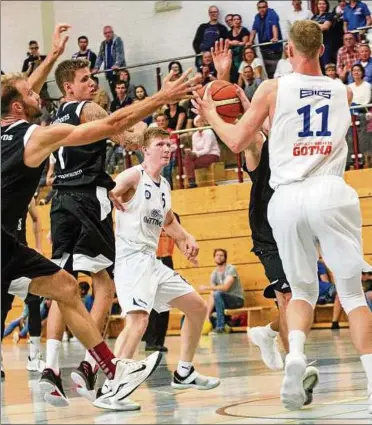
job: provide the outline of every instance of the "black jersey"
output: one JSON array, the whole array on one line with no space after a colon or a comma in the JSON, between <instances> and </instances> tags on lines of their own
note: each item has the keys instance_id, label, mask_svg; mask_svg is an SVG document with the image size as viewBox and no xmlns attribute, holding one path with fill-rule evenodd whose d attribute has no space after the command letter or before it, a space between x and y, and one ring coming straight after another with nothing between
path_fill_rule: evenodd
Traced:
<instances>
[{"instance_id":1,"label":"black jersey","mask_svg":"<svg viewBox=\"0 0 372 425\"><path fill-rule=\"evenodd\" d=\"M18 220L16 232L16 236L19 241L20 242L25 245L27 245L26 232L26 223L28 210L26 210L22 216Z\"/></svg>"},{"instance_id":2,"label":"black jersey","mask_svg":"<svg viewBox=\"0 0 372 425\"><path fill-rule=\"evenodd\" d=\"M106 146L107 140L105 139L89 145L69 147L62 147L53 153L56 160L55 169L55 179L53 183L54 188L60 188L95 187L100 186L111 190L115 185L111 177L105 172L106 150ZM65 123L77 126L81 121L80 117L82 109L87 102L68 102L61 105L58 110L55 119L53 123Z\"/></svg>"},{"instance_id":3,"label":"black jersey","mask_svg":"<svg viewBox=\"0 0 372 425\"><path fill-rule=\"evenodd\" d=\"M33 168L29 167L24 164L24 149L32 133L37 126L22 120L14 123L8 126L2 126L1 131L1 183L2 199L1 206L2 224L10 233L15 234L17 230L19 219L25 216L28 210L28 206L31 201L39 182L43 169L45 166L45 161L38 167Z\"/></svg>"},{"instance_id":4,"label":"black jersey","mask_svg":"<svg viewBox=\"0 0 372 425\"><path fill-rule=\"evenodd\" d=\"M252 183L249 207L249 220L252 233L253 245L253 252L256 252L268 249L278 249L267 217L268 204L274 192L269 183L271 172L269 164L269 153L268 140L263 145L259 164L255 170L251 171L248 170L246 164L244 164L244 169L250 176Z\"/></svg>"}]
</instances>

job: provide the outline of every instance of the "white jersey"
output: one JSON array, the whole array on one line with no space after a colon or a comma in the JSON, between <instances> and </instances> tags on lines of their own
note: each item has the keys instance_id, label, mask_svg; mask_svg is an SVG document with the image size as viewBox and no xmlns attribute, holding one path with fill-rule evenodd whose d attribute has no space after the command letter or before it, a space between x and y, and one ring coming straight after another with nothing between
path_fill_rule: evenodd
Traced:
<instances>
[{"instance_id":1,"label":"white jersey","mask_svg":"<svg viewBox=\"0 0 372 425\"><path fill-rule=\"evenodd\" d=\"M274 114L270 137L269 149L271 173L270 186L275 190L278 186L300 181L312 176L327 175L343 176L345 168L348 149L345 137L351 123L351 117L347 95L347 87L328 77L320 76L311 76L295 73L279 79L275 114Z\"/></svg>"},{"instance_id":2,"label":"white jersey","mask_svg":"<svg viewBox=\"0 0 372 425\"><path fill-rule=\"evenodd\" d=\"M161 232L166 215L171 208L171 192L170 187L165 178L161 177L160 184L154 182L141 165L132 167L136 169L140 175L140 179L136 191L130 200L124 204L125 211L116 211L116 258L124 257L137 252L148 252L152 254L156 253Z\"/></svg>"}]
</instances>

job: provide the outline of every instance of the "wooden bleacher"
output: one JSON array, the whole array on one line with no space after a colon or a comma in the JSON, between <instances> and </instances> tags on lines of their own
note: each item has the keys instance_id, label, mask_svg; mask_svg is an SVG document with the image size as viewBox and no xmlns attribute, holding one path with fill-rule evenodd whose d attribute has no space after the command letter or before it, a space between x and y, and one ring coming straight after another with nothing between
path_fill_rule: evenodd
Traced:
<instances>
[{"instance_id":1,"label":"wooden bleacher","mask_svg":"<svg viewBox=\"0 0 372 425\"><path fill-rule=\"evenodd\" d=\"M263 298L262 291L267 283L262 266L255 255L249 251L252 247L251 234L248 224L248 205L251 183L244 183L209 187L203 187L191 190L175 190L172 194L173 210L180 215L182 225L196 237L200 247L199 268L195 268L175 249L174 262L176 270L196 288L207 283L214 268L213 253L214 248L225 248L228 252L228 262L237 266L244 289L246 300L245 307L272 307L263 310L260 314L264 312L266 319L275 313L274 301ZM345 180L356 189L360 198L363 221L363 248L366 261L372 263L372 169L358 170L345 173ZM46 237L49 231L49 216L50 206L38 206L42 218L43 236L43 248L45 255L50 256L51 252L51 247ZM315 312L316 323L315 327L330 327L331 306L323 306ZM169 334L179 334L181 313L173 309L170 316ZM18 316L22 309L22 301L16 298L14 308L9 314L8 321ZM27 225L27 236L30 246L34 246L30 220ZM202 293L203 298L207 297L209 293Z\"/></svg>"}]
</instances>

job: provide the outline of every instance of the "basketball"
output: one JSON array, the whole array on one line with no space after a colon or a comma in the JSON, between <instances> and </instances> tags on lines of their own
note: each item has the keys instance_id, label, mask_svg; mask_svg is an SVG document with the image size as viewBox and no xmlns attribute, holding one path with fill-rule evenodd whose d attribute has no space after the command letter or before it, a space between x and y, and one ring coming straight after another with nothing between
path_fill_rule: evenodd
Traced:
<instances>
[{"instance_id":1,"label":"basketball","mask_svg":"<svg viewBox=\"0 0 372 425\"><path fill-rule=\"evenodd\" d=\"M229 82L221 80L215 80L198 90L198 93L202 99L203 98L206 88L210 86L210 92L215 104L218 113L223 120L228 123L235 123L238 118L244 113L243 107L239 98L237 94L235 85Z\"/></svg>"}]
</instances>

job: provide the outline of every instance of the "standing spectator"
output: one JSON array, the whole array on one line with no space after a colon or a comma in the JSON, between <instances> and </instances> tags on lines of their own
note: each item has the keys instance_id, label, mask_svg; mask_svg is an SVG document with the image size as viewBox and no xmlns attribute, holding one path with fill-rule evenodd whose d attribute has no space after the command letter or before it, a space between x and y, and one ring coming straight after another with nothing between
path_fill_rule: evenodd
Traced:
<instances>
[{"instance_id":1,"label":"standing spectator","mask_svg":"<svg viewBox=\"0 0 372 425\"><path fill-rule=\"evenodd\" d=\"M268 7L268 2L265 0L260 0L257 4L258 12L255 17L249 43L252 45L257 33L258 35L258 42L260 43L273 42L274 43L282 39L282 35L278 15L274 10ZM277 64L281 57L283 49L281 42L267 46L261 47L261 51L267 73L269 78L273 78Z\"/></svg>"},{"instance_id":2,"label":"standing spectator","mask_svg":"<svg viewBox=\"0 0 372 425\"><path fill-rule=\"evenodd\" d=\"M120 80L115 83L115 92L116 96L114 100L111 102L110 111L112 113L119 109L127 106L132 104L133 103L133 99L129 96L127 90L127 86L125 82Z\"/></svg>"},{"instance_id":3,"label":"standing spectator","mask_svg":"<svg viewBox=\"0 0 372 425\"><path fill-rule=\"evenodd\" d=\"M125 67L126 63L125 61L124 44L121 38L115 35L112 26L106 26L103 28L103 32L105 39L101 44L95 66L93 70L94 73L98 72L103 63L104 65L104 69L117 69L123 67ZM115 97L115 77L113 71L106 72L106 77L109 83L112 95Z\"/></svg>"},{"instance_id":4,"label":"standing spectator","mask_svg":"<svg viewBox=\"0 0 372 425\"><path fill-rule=\"evenodd\" d=\"M358 57L358 47L354 38L353 34L349 33L345 33L343 37L343 46L338 50L337 57L337 72L339 76L342 81L346 81L347 78L353 64L357 61Z\"/></svg>"},{"instance_id":5,"label":"standing spectator","mask_svg":"<svg viewBox=\"0 0 372 425\"><path fill-rule=\"evenodd\" d=\"M345 6L344 13L344 31L346 32L354 30L358 28L371 25L372 23L370 10L366 4L360 1L352 0Z\"/></svg>"},{"instance_id":6,"label":"standing spectator","mask_svg":"<svg viewBox=\"0 0 372 425\"><path fill-rule=\"evenodd\" d=\"M177 103L172 103L174 104L167 105L167 109L165 109L164 114L167 115L169 128L173 130L180 130L185 129L186 125L186 112L184 108Z\"/></svg>"},{"instance_id":7,"label":"standing spectator","mask_svg":"<svg viewBox=\"0 0 372 425\"><path fill-rule=\"evenodd\" d=\"M267 76L264 65L260 58L257 57L255 50L251 47L246 47L243 52L243 60L239 68L239 73L240 75L238 83L242 87L243 80L242 75L246 66L249 65L251 66L254 72L256 78L262 81L262 80L267 79Z\"/></svg>"},{"instance_id":8,"label":"standing spectator","mask_svg":"<svg viewBox=\"0 0 372 425\"><path fill-rule=\"evenodd\" d=\"M208 299L207 321L211 316L214 309L215 309L217 316L217 322L215 330L212 334L218 334L229 333L231 329L225 322L224 310L227 308L234 309L243 307L244 303L244 294L240 279L235 266L227 263L227 250L219 248L214 250L214 260L217 266L211 276L211 283L208 287L204 285L200 287L201 291L208 290L212 291Z\"/></svg>"},{"instance_id":9,"label":"standing spectator","mask_svg":"<svg viewBox=\"0 0 372 425\"><path fill-rule=\"evenodd\" d=\"M213 163L218 162L220 158L220 150L215 133L210 129L205 130L199 130L194 132L192 136L192 150L188 148L184 149L185 153L185 168L189 183L189 188L196 187L195 178L195 169L204 168L208 167ZM194 124L197 128L202 126L202 120L195 120Z\"/></svg>"},{"instance_id":10,"label":"standing spectator","mask_svg":"<svg viewBox=\"0 0 372 425\"><path fill-rule=\"evenodd\" d=\"M279 78L292 73L293 72L293 68L289 60L288 55L288 51L289 47L288 43L285 43L284 47L283 56L278 63L274 76L274 78Z\"/></svg>"},{"instance_id":11,"label":"standing spectator","mask_svg":"<svg viewBox=\"0 0 372 425\"><path fill-rule=\"evenodd\" d=\"M22 72L26 74L28 78L37 68L44 60L46 57L45 55L41 55L39 51L39 46L37 41L31 40L29 43L29 50L27 53L27 57L24 61L22 67ZM44 100L50 97L47 88L47 83L44 83L40 93L40 97Z\"/></svg>"},{"instance_id":12,"label":"standing spectator","mask_svg":"<svg viewBox=\"0 0 372 425\"><path fill-rule=\"evenodd\" d=\"M302 7L302 1L300 0L292 0L293 11L289 12L288 19L288 31L291 26L292 26L294 22L301 20L309 20L311 19L313 15L311 11L309 10L304 10Z\"/></svg>"},{"instance_id":13,"label":"standing spectator","mask_svg":"<svg viewBox=\"0 0 372 425\"><path fill-rule=\"evenodd\" d=\"M332 34L331 30L333 23L333 15L329 12L330 6L328 0L317 0L316 5L316 14L312 18L312 20L317 22L320 26L323 34L323 43L325 47L324 53L320 58L320 63L324 73L326 63L327 64L333 62L332 55L333 52L332 47Z\"/></svg>"},{"instance_id":14,"label":"standing spectator","mask_svg":"<svg viewBox=\"0 0 372 425\"><path fill-rule=\"evenodd\" d=\"M95 94L93 99L93 103L94 102L101 106L104 110L108 112L110 104L110 100L109 96L105 90L99 87L99 80L97 76L91 76L91 77L95 84Z\"/></svg>"},{"instance_id":15,"label":"standing spectator","mask_svg":"<svg viewBox=\"0 0 372 425\"><path fill-rule=\"evenodd\" d=\"M228 33L228 37L227 37L230 41L229 45L231 46L232 50L232 65L230 73L230 81L233 83L237 83L239 76L238 70L242 61L242 55L244 46L249 42L250 33L247 28L242 26L242 20L241 15L237 14L233 14L233 25L231 29Z\"/></svg>"},{"instance_id":16,"label":"standing spectator","mask_svg":"<svg viewBox=\"0 0 372 425\"><path fill-rule=\"evenodd\" d=\"M225 23L227 27L229 30L232 29L233 25L233 14L227 14L225 17Z\"/></svg>"},{"instance_id":17,"label":"standing spectator","mask_svg":"<svg viewBox=\"0 0 372 425\"><path fill-rule=\"evenodd\" d=\"M354 82L349 85L349 86L353 93L353 105L365 105L370 103L371 99L371 89L372 87L370 83L364 80L365 71L364 67L360 64L354 64L352 68L351 72Z\"/></svg>"},{"instance_id":18,"label":"standing spectator","mask_svg":"<svg viewBox=\"0 0 372 425\"><path fill-rule=\"evenodd\" d=\"M213 5L209 7L208 11L210 19L208 23L204 23L199 26L193 41L193 48L196 54L207 51L210 51L212 47L214 47L215 42L221 38L226 39L228 32L227 28L222 24L218 22L219 18L219 8ZM197 56L196 61L196 68L198 69L200 65L200 60Z\"/></svg>"},{"instance_id":19,"label":"standing spectator","mask_svg":"<svg viewBox=\"0 0 372 425\"><path fill-rule=\"evenodd\" d=\"M255 92L261 83L261 80L256 78L255 77L253 69L251 65L246 65L243 70L243 74L241 74L243 82L244 82L244 91L249 101L251 101Z\"/></svg>"},{"instance_id":20,"label":"standing spectator","mask_svg":"<svg viewBox=\"0 0 372 425\"><path fill-rule=\"evenodd\" d=\"M360 64L363 66L365 73L364 79L371 84L372 84L372 62L371 51L370 46L366 43L361 43L358 48L358 52L359 60L356 61L356 64ZM348 82L349 84L354 81L353 80L353 76L349 72L348 78Z\"/></svg>"},{"instance_id":21,"label":"standing spectator","mask_svg":"<svg viewBox=\"0 0 372 425\"><path fill-rule=\"evenodd\" d=\"M332 31L333 35L333 47L335 52L339 50L343 46L344 26L344 11L347 4L345 0L339 0L338 5L334 7L332 11L334 18L334 26Z\"/></svg>"},{"instance_id":22,"label":"standing spectator","mask_svg":"<svg viewBox=\"0 0 372 425\"><path fill-rule=\"evenodd\" d=\"M128 96L133 99L135 98L135 85L134 85L130 82L131 80L130 72L126 69L119 71L119 74L117 80L120 80L125 82L127 86L127 88Z\"/></svg>"},{"instance_id":23,"label":"standing spectator","mask_svg":"<svg viewBox=\"0 0 372 425\"><path fill-rule=\"evenodd\" d=\"M72 56L72 59L85 59L89 61L90 63L90 70L93 70L95 66L97 57L95 53L88 49L88 45L89 41L87 37L85 36L79 36L78 41L79 51Z\"/></svg>"}]
</instances>

